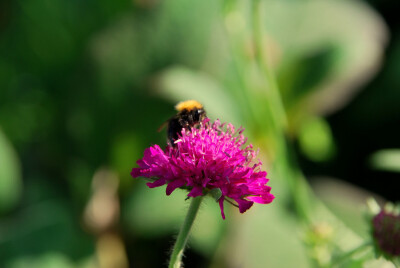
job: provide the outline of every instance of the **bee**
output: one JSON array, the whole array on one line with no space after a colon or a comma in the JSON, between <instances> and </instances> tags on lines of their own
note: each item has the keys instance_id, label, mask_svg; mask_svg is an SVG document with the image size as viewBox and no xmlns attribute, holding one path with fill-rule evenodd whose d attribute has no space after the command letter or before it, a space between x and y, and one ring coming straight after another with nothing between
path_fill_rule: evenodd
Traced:
<instances>
[{"instance_id":1,"label":"bee","mask_svg":"<svg viewBox=\"0 0 400 268\"><path fill-rule=\"evenodd\" d=\"M175 115L166 122L168 124L167 131L168 139L171 145L174 145L174 141L178 139L178 134L180 134L183 128L190 130L193 127L195 127L200 124L201 121L206 118L206 113L202 104L197 101L192 100L183 101L178 103L174 108L179 112ZM163 124L160 129L164 126Z\"/></svg>"}]
</instances>

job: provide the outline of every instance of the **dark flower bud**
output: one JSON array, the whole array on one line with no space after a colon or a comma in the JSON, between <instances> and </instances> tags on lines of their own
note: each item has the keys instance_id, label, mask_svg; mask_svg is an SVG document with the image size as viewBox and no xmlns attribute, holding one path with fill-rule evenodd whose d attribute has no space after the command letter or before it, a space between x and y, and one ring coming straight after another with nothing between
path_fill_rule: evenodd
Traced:
<instances>
[{"instance_id":1,"label":"dark flower bud","mask_svg":"<svg viewBox=\"0 0 400 268\"><path fill-rule=\"evenodd\" d=\"M400 215L381 210L372 220L373 230L373 235L377 252L382 255L389 259L400 256Z\"/></svg>"}]
</instances>

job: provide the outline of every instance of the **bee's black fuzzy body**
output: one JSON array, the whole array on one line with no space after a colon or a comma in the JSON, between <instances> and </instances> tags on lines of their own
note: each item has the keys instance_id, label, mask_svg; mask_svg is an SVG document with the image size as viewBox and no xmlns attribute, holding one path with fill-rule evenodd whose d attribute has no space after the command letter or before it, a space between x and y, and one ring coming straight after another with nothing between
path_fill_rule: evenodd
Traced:
<instances>
[{"instance_id":1,"label":"bee's black fuzzy body","mask_svg":"<svg viewBox=\"0 0 400 268\"><path fill-rule=\"evenodd\" d=\"M170 144L174 146L174 142L178 139L178 135L180 135L183 128L190 130L193 127L197 126L202 120L206 118L206 113L202 105L196 101L191 100L189 101L181 102L176 105L176 109L178 110L178 113L168 121L168 126L167 133Z\"/></svg>"}]
</instances>

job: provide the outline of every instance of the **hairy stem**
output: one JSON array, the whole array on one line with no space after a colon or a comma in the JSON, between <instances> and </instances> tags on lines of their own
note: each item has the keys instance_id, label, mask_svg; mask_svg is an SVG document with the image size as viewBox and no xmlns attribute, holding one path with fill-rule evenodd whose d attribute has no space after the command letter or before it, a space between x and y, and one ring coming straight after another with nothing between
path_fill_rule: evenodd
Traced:
<instances>
[{"instance_id":1,"label":"hairy stem","mask_svg":"<svg viewBox=\"0 0 400 268\"><path fill-rule=\"evenodd\" d=\"M181 228L174 246L171 256L169 264L169 268L180 268L182 263L182 258L185 247L194 221L201 203L203 198L202 196L198 196L200 197L192 198L192 200L183 224Z\"/></svg>"}]
</instances>

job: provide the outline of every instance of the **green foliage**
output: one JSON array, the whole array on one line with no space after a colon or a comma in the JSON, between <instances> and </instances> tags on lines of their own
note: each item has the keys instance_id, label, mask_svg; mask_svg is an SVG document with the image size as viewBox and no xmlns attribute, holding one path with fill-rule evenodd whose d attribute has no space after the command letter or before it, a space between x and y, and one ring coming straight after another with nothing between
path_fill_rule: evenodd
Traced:
<instances>
[{"instance_id":1,"label":"green foliage","mask_svg":"<svg viewBox=\"0 0 400 268\"><path fill-rule=\"evenodd\" d=\"M16 154L14 150L9 142L0 129L0 215L12 209L18 202L22 192L22 186L20 164Z\"/></svg>"},{"instance_id":2,"label":"green foliage","mask_svg":"<svg viewBox=\"0 0 400 268\"><path fill-rule=\"evenodd\" d=\"M334 156L335 150L335 146L333 142L333 139L330 128L327 122L320 118L311 118L304 122L300 130L299 139L300 147L303 153L310 159L314 161L326 161L330 159Z\"/></svg>"},{"instance_id":3,"label":"green foliage","mask_svg":"<svg viewBox=\"0 0 400 268\"><path fill-rule=\"evenodd\" d=\"M289 151L286 136L298 142L301 152L316 165L330 163L340 149L330 125L322 116L336 111L350 101L360 87L369 80L376 71L387 39L387 30L380 17L363 2L326 0L292 1L282 0L258 1L172 0L168 1L150 0L118 1L18 0L0 2L0 267L12 268L29 267L94 267L96 258L102 254L97 243L108 232L115 232L125 246L116 256L125 256L133 267L146 267L142 259L153 254L165 258L154 266L163 265L170 243L161 244L164 238L175 234L186 210L185 191L177 190L170 197L165 196L165 188L148 189L143 180L131 180L130 172L146 147L152 144L166 145L165 129L158 133L156 129L175 113L172 106L179 100L197 99L205 105L210 118L244 126L251 142L262 149L260 155L266 164L277 201L272 208L256 207L242 216L227 204L227 221L221 221L218 204L210 197L204 201L190 242L192 251L200 260L198 266L231 267L240 264L246 267L311 267L306 254L311 250L302 241L306 223L300 211L312 210L311 221L322 220L337 228L339 234L345 237L342 241L328 240L329 247L344 253L365 238L366 232L360 209L359 189L344 187L315 187L317 200L293 159L297 152ZM400 43L394 42L394 58L389 59L390 69L378 84L383 91L364 97L371 99L349 120L369 122L371 108L379 119L398 111L398 76ZM93 227L86 219L88 205L98 201L102 217L113 208L117 219L102 229ZM397 173L398 152L386 150L374 154L371 159L374 168ZM114 197L108 185L96 189L94 173L105 167L116 173L118 188ZM254 29L253 4L260 2L258 31ZM349 267L357 267L363 262L355 259L348 263ZM143 251L151 254L137 258Z\"/></svg>"},{"instance_id":4,"label":"green foliage","mask_svg":"<svg viewBox=\"0 0 400 268\"><path fill-rule=\"evenodd\" d=\"M382 170L396 172L400 172L400 149L385 149L374 153L370 158L370 163L372 166L374 168Z\"/></svg>"}]
</instances>

